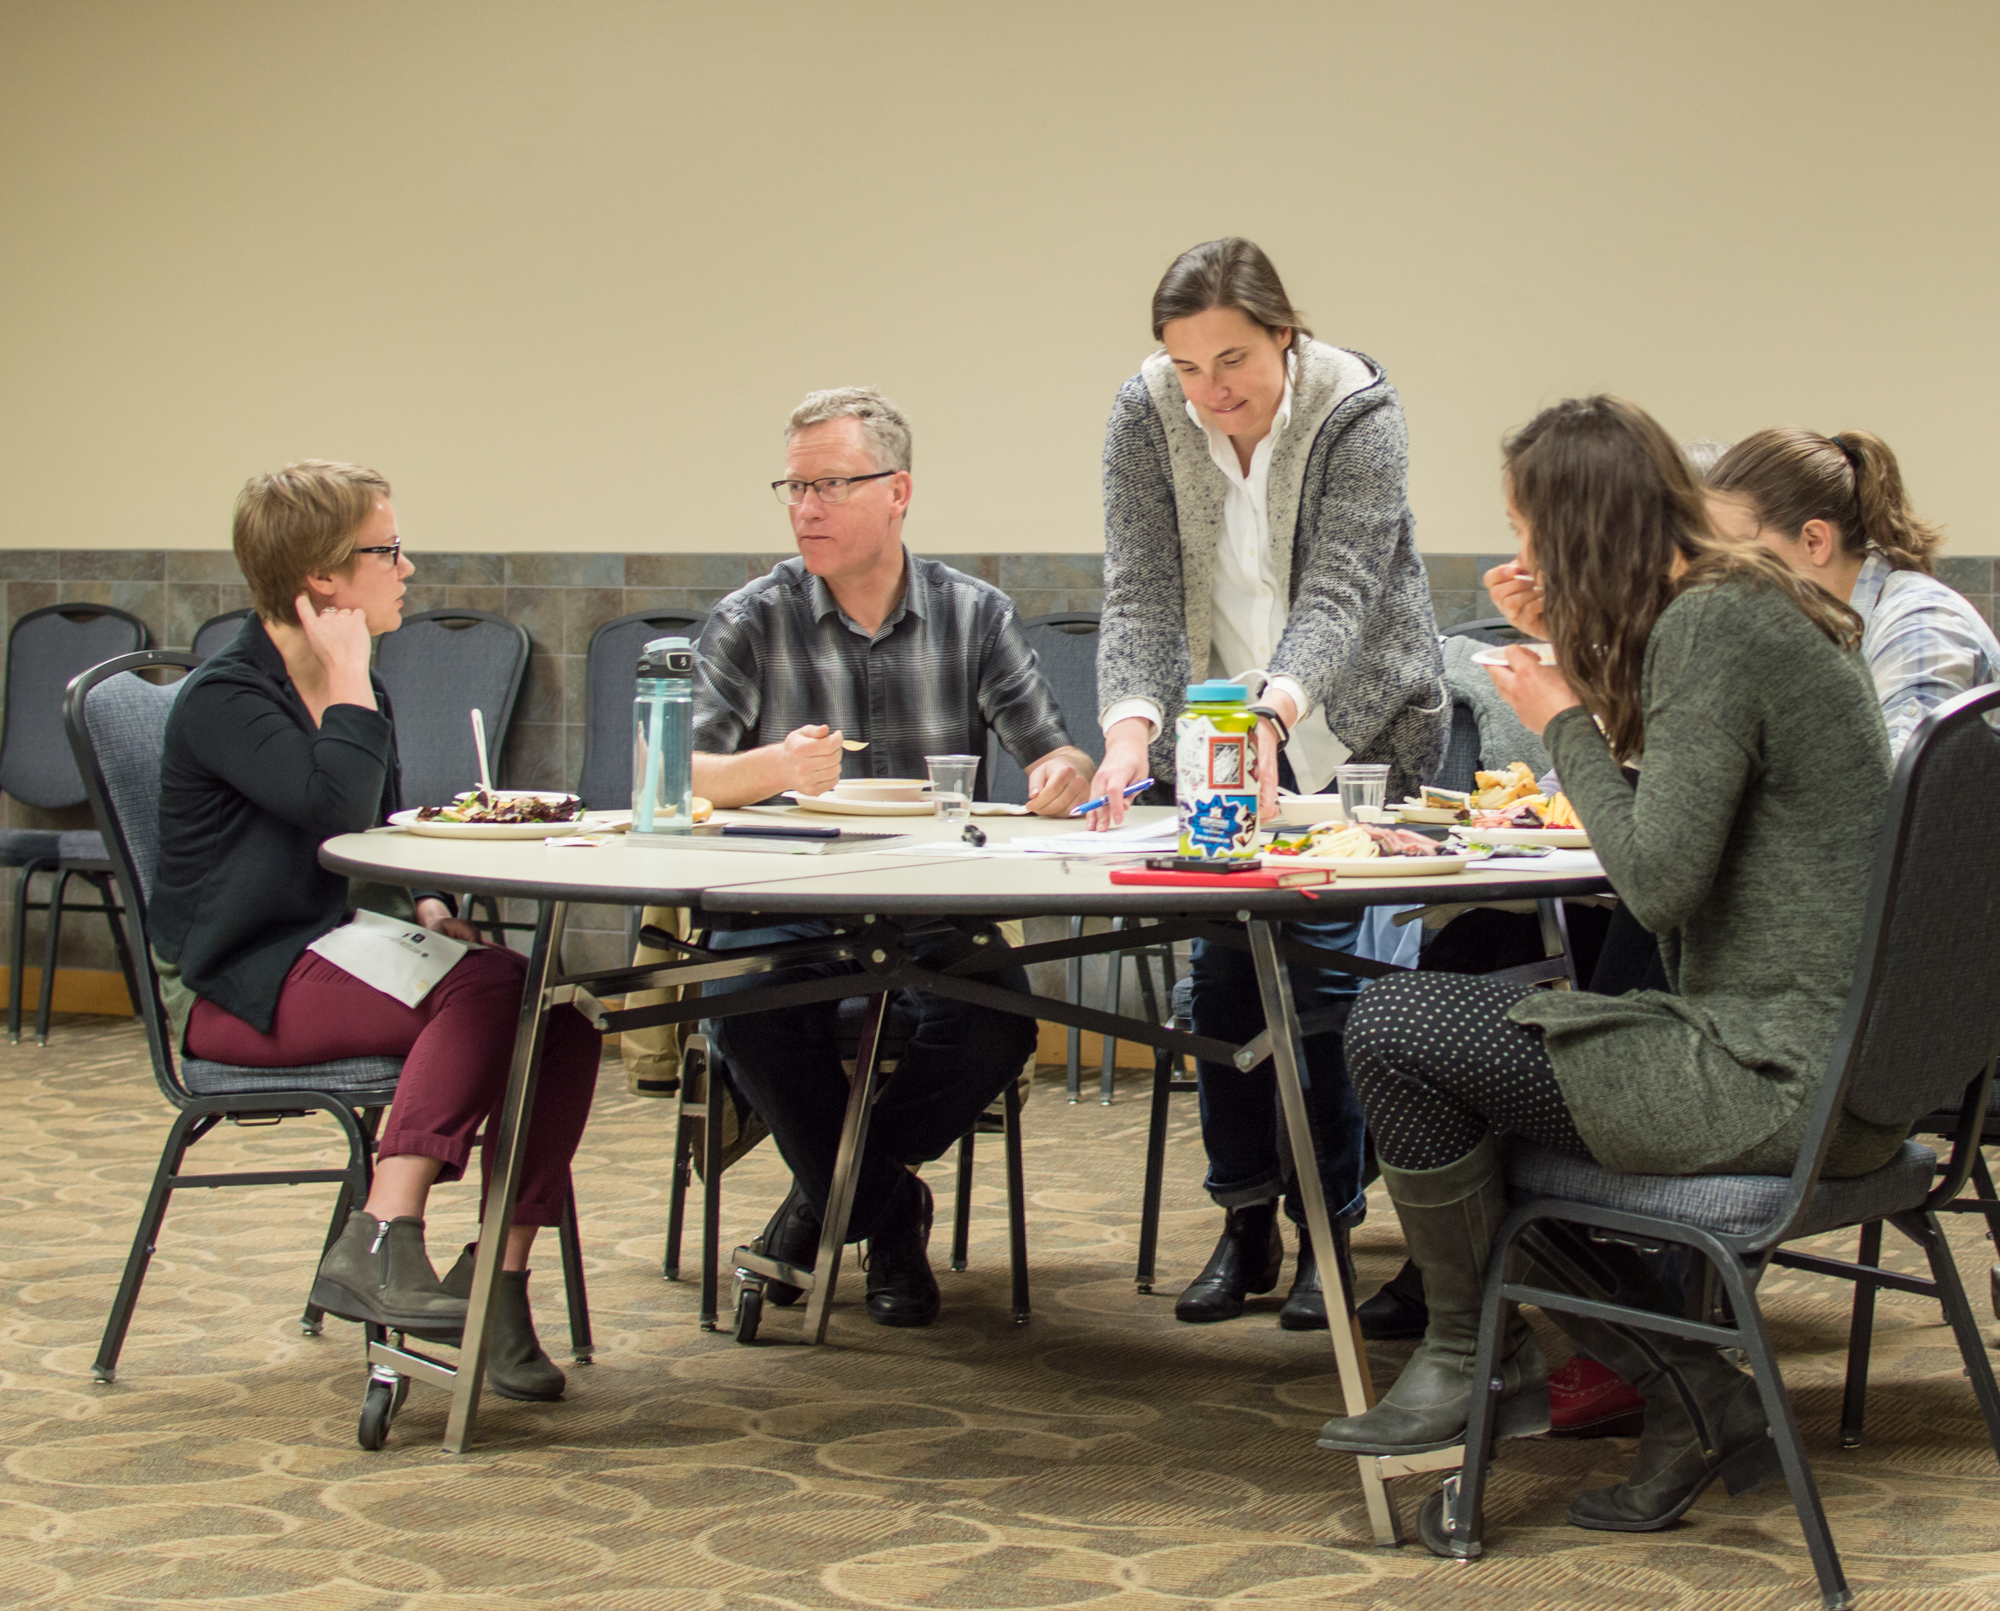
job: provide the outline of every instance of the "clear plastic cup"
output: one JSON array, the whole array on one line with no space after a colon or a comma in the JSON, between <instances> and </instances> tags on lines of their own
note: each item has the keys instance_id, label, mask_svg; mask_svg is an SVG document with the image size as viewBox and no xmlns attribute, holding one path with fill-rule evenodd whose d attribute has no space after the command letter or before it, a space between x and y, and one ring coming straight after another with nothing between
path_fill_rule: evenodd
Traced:
<instances>
[{"instance_id":1,"label":"clear plastic cup","mask_svg":"<svg viewBox=\"0 0 2000 1611\"><path fill-rule=\"evenodd\" d=\"M1381 764L1344 764L1337 769L1338 786L1343 808L1348 818L1355 821L1373 820L1371 813L1381 813L1385 811L1389 766Z\"/></svg>"},{"instance_id":2,"label":"clear plastic cup","mask_svg":"<svg viewBox=\"0 0 2000 1611\"><path fill-rule=\"evenodd\" d=\"M931 795L936 819L947 822L960 822L968 819L980 757L971 755L938 755L925 757L931 783Z\"/></svg>"}]
</instances>

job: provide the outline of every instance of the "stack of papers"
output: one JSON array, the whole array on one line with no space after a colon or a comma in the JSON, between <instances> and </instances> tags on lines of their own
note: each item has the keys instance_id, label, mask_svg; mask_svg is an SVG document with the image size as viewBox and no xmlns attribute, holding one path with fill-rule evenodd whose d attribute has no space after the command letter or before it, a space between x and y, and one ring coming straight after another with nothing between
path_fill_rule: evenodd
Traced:
<instances>
[{"instance_id":1,"label":"stack of papers","mask_svg":"<svg viewBox=\"0 0 2000 1611\"><path fill-rule=\"evenodd\" d=\"M1170 816L1144 825L1133 825L1101 832L1083 832L1042 837L1022 836L1013 841L1014 847L1027 854L1052 855L1066 858L1143 856L1170 853L1178 847L1179 826L1177 817Z\"/></svg>"}]
</instances>

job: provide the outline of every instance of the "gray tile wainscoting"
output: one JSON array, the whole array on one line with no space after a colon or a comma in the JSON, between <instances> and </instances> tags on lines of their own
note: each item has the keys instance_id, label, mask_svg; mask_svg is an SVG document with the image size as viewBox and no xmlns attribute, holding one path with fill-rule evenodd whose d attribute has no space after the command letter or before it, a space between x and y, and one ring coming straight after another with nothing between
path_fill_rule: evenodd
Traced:
<instances>
[{"instance_id":1,"label":"gray tile wainscoting","mask_svg":"<svg viewBox=\"0 0 2000 1611\"><path fill-rule=\"evenodd\" d=\"M406 607L412 612L456 606L500 612L526 625L533 645L530 663L498 772L507 786L552 788L572 785L581 770L584 730L584 657L590 635L602 621L651 608L707 609L744 582L763 574L784 554L434 553L415 551ZM65 601L105 603L127 609L149 624L156 645L187 645L203 620L251 603L231 554L225 551L0 549L0 605L9 624L31 609ZM1004 588L1025 616L1102 608L1102 558L1065 554L941 555L948 563ZM1478 577L1501 555L1423 555L1439 625L1448 626L1495 613ZM572 917L570 951L576 965L611 965L624 948L624 913L615 908L583 908ZM107 970L114 966L103 921L79 915L65 922L61 966ZM1996 560L1954 557L1940 562L1939 574L1993 620ZM87 806L51 814L8 798L3 819L10 826L89 827ZM13 879L0 875L0 923L9 917Z\"/></svg>"}]
</instances>

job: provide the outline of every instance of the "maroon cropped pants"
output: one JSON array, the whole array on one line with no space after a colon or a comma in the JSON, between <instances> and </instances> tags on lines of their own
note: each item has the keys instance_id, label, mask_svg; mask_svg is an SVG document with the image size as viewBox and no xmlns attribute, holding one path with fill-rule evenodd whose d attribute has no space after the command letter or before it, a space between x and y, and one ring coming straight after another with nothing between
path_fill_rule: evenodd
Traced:
<instances>
[{"instance_id":1,"label":"maroon cropped pants","mask_svg":"<svg viewBox=\"0 0 2000 1611\"><path fill-rule=\"evenodd\" d=\"M378 1154L427 1156L442 1161L441 1182L460 1179L483 1125L482 1175L489 1180L499 1116L509 1074L526 973L526 958L504 948L474 948L413 1008L360 981L313 951L306 951L287 976L268 1035L205 1000L196 1002L185 1037L189 1052L204 1059L248 1067L285 1067L363 1056L398 1056L406 1059ZM550 1012L514 1221L538 1226L557 1224L570 1190L570 1165L590 1110L601 1052L599 1036L573 1008L563 1006Z\"/></svg>"}]
</instances>

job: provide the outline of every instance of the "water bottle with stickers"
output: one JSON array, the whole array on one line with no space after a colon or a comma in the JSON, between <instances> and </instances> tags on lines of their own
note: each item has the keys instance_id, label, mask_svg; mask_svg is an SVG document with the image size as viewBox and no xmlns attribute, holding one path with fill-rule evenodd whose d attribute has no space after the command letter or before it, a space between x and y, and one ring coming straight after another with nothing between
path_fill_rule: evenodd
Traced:
<instances>
[{"instance_id":1,"label":"water bottle with stickers","mask_svg":"<svg viewBox=\"0 0 2000 1611\"><path fill-rule=\"evenodd\" d=\"M1256 773L1256 717L1248 710L1248 689L1240 683L1211 680L1187 686L1187 705L1176 721L1176 784L1180 823L1179 855L1219 861L1249 859L1258 855L1258 783Z\"/></svg>"}]
</instances>

